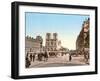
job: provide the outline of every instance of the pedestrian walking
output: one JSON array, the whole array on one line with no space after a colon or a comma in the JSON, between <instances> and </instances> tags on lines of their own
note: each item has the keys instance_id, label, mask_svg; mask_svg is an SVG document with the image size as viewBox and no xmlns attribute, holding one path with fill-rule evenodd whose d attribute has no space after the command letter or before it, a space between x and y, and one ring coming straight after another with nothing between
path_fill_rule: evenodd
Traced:
<instances>
[{"instance_id":1,"label":"pedestrian walking","mask_svg":"<svg viewBox=\"0 0 100 81\"><path fill-rule=\"evenodd\" d=\"M35 52L32 57L33 59L33 63L35 59Z\"/></svg>"},{"instance_id":2,"label":"pedestrian walking","mask_svg":"<svg viewBox=\"0 0 100 81\"><path fill-rule=\"evenodd\" d=\"M47 61L48 59L48 55L46 51L45 50L44 56L45 60L43 61Z\"/></svg>"},{"instance_id":3,"label":"pedestrian walking","mask_svg":"<svg viewBox=\"0 0 100 81\"><path fill-rule=\"evenodd\" d=\"M69 61L73 60L72 59L72 57L70 53L69 55Z\"/></svg>"},{"instance_id":4,"label":"pedestrian walking","mask_svg":"<svg viewBox=\"0 0 100 81\"><path fill-rule=\"evenodd\" d=\"M32 61L32 54L30 54L30 61Z\"/></svg>"}]
</instances>

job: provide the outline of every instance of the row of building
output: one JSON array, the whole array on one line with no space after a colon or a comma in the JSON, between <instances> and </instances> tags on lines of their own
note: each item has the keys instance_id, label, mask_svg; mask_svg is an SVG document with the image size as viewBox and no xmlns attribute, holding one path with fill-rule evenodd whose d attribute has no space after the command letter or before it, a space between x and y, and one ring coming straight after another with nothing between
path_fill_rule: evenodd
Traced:
<instances>
[{"instance_id":1,"label":"row of building","mask_svg":"<svg viewBox=\"0 0 100 81\"><path fill-rule=\"evenodd\" d=\"M36 52L36 53L41 51L45 51L45 50L49 52L54 52L59 50L62 51L70 51L68 49L61 46L61 41L58 40L58 34L56 33L50 34L52 33L46 33L45 42L45 46L43 46L43 40L42 36L36 36L36 38L30 37L29 36L25 37L25 50L26 54L28 52ZM90 40L89 36L90 38L89 30L90 24L89 26L90 22L90 19L89 18L85 21L84 22L82 25L82 29L79 34L76 41L76 50L81 50L83 48L89 48L89 38Z\"/></svg>"},{"instance_id":2,"label":"row of building","mask_svg":"<svg viewBox=\"0 0 100 81\"><path fill-rule=\"evenodd\" d=\"M42 48L43 40L41 36L36 36L38 37L34 38L28 36L26 37L25 38L25 51L28 52L35 52L36 51L37 52Z\"/></svg>"},{"instance_id":3,"label":"row of building","mask_svg":"<svg viewBox=\"0 0 100 81\"><path fill-rule=\"evenodd\" d=\"M45 50L49 52L57 52L59 50L64 51L69 50L61 46L61 41L58 40L58 36L57 33L52 33L54 34L48 33L46 33L45 42L45 46L43 46L43 38L40 36L36 36L36 38L28 37L30 36L25 37L25 50L26 54L28 52L35 52L36 53L45 51Z\"/></svg>"}]
</instances>

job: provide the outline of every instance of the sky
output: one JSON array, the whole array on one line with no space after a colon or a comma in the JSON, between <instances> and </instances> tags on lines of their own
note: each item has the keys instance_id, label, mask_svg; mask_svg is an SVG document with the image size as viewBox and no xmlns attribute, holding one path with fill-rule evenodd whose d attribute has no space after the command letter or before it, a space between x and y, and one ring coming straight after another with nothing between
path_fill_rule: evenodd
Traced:
<instances>
[{"instance_id":1,"label":"sky","mask_svg":"<svg viewBox=\"0 0 100 81\"><path fill-rule=\"evenodd\" d=\"M25 19L26 37L27 35L32 37L34 38L39 35L40 36L42 36L43 40L43 45L45 45L45 39L46 33L57 33L58 35L58 40L62 41L61 42L61 46L65 47L69 49L76 49L76 41L77 37L79 34L82 28L82 25L85 20L89 18L89 16L87 15L70 14L66 14L50 13L46 13L26 12L25 15Z\"/></svg>"}]
</instances>

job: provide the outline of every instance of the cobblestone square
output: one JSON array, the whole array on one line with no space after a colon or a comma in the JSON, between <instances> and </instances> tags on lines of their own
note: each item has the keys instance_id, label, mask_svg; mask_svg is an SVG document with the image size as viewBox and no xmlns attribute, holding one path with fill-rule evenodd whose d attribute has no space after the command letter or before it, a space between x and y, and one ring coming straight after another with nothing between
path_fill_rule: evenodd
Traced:
<instances>
[{"instance_id":1,"label":"cobblestone square","mask_svg":"<svg viewBox=\"0 0 100 81\"><path fill-rule=\"evenodd\" d=\"M39 61L35 60L34 62L31 62L31 64L29 68L38 67L36 68L43 67L54 67L67 66L76 66L83 65L87 65L84 60L84 57L82 56L76 57L72 57L72 59L73 60L69 61L69 56L68 55L64 55L64 56L53 57L49 58L48 59L45 63L45 61Z\"/></svg>"}]
</instances>

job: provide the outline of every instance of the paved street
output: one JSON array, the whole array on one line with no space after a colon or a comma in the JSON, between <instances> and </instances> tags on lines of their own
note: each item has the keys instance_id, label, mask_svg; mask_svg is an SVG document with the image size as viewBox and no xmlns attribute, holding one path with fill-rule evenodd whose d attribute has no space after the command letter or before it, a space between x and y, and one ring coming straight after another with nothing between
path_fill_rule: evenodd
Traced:
<instances>
[{"instance_id":1,"label":"paved street","mask_svg":"<svg viewBox=\"0 0 100 81\"><path fill-rule=\"evenodd\" d=\"M71 61L69 61L69 58L68 53L67 55L55 57L49 57L47 61L46 62L42 61L35 60L34 62L31 62L31 64L29 68L36 67L52 67L65 66L75 66L82 65L86 65L84 61L84 57L82 56L75 57L73 56Z\"/></svg>"}]
</instances>

